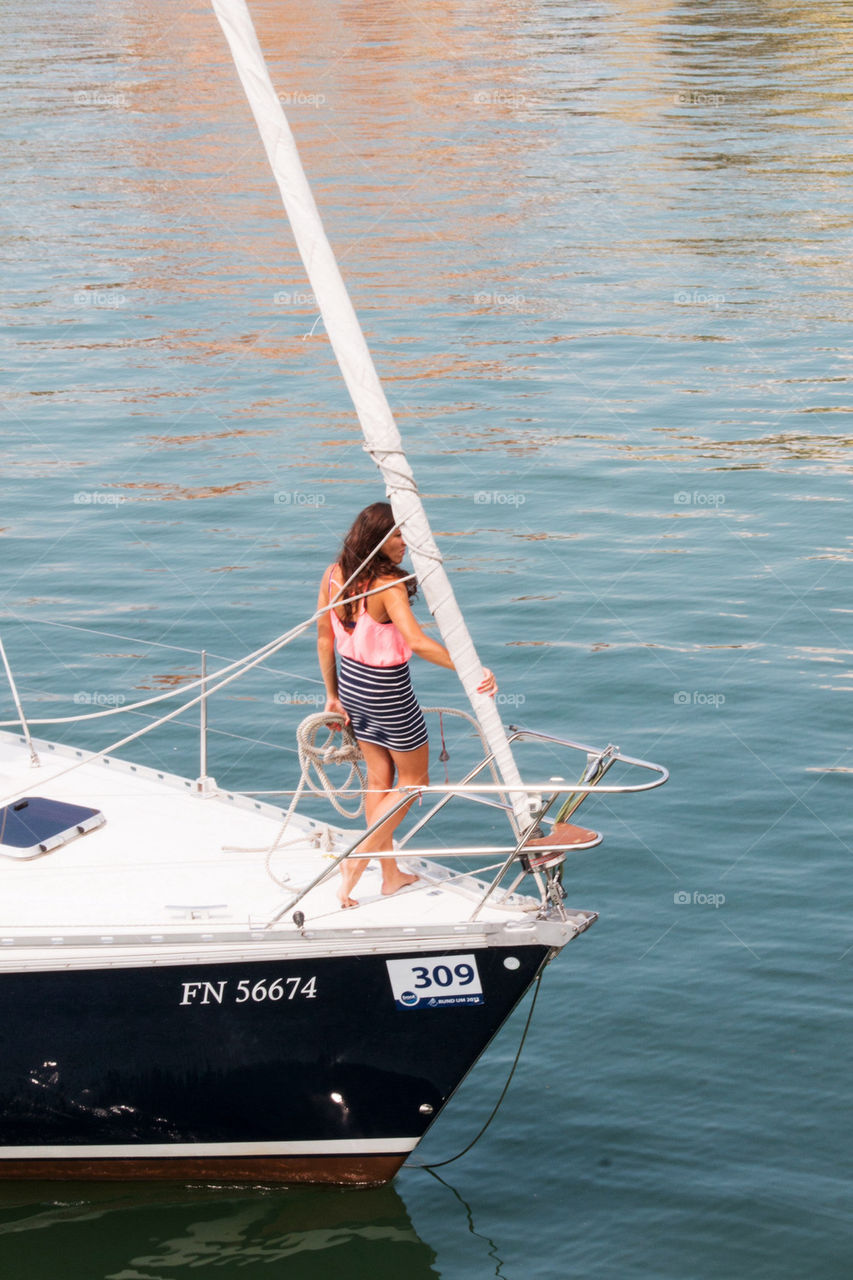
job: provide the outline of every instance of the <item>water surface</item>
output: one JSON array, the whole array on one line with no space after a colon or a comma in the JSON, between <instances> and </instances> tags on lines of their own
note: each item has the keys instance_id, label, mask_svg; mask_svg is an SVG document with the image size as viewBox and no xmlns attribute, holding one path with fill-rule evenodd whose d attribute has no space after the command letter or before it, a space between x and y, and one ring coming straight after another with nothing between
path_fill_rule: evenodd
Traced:
<instances>
[{"instance_id":1,"label":"water surface","mask_svg":"<svg viewBox=\"0 0 853 1280\"><path fill-rule=\"evenodd\" d=\"M410 453L447 565L483 659L498 672L504 717L665 762L674 777L655 795L588 805L606 843L569 867L571 902L600 911L600 921L548 971L521 1066L498 1118L474 1150L435 1178L410 1168L383 1192L16 1186L0 1193L0 1257L8 1276L172 1280L192 1274L481 1277L842 1278L851 1270L848 983L853 956L850 877L851 520L849 9L845 4L693 2L378 4L252 3L260 37ZM29 714L71 714L190 680L201 648L230 659L255 648L312 610L316 581L357 509L380 496L216 21L203 3L42 4L6 10L3 196L6 242L2 632ZM313 644L306 638L214 705L211 770L228 787L284 787L294 781L293 728L319 690ZM416 1160L454 1155L477 1131L505 1081L522 1029L516 1018L460 1093ZM195 728L139 744L138 758L194 774ZM425 703L459 702L447 674L421 664L416 683ZM54 736L101 747L112 730L94 721ZM567 761L542 751L526 768L559 774Z\"/></svg>"}]
</instances>

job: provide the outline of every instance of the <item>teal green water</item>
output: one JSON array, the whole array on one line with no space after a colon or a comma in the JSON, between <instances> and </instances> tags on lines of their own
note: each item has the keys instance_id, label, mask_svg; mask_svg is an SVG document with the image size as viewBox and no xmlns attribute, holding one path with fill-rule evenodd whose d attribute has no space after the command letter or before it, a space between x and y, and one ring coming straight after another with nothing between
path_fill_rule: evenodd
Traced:
<instances>
[{"instance_id":1,"label":"teal green water","mask_svg":"<svg viewBox=\"0 0 853 1280\"><path fill-rule=\"evenodd\" d=\"M600 911L600 922L548 970L521 1066L498 1118L473 1151L435 1177L408 1168L384 1191L18 1186L0 1188L0 1267L8 1280L184 1280L188 1275L503 1278L843 1280L852 1268L849 982L853 958L850 713L851 706L850 61L853 36L849 6L753 0L582 2L300 6L266 0L252 4L264 48L395 411L471 631L500 681L504 718L665 762L673 779L655 795L589 803L585 819L605 831L602 849L578 856L566 875L572 904ZM202 3L36 3L4 11L5 336L2 633L30 715L68 714L189 680L201 649L234 658L310 612L318 578L356 509L382 495L360 440L215 20ZM212 706L211 770L229 787L291 785L293 729L318 692L313 646L306 638ZM496 1042L417 1156L439 1160L462 1149L503 1087L522 1027L517 1018ZM195 729L140 744L136 757L194 775ZM422 664L416 682L424 702L459 700L447 674ZM99 747L109 740L97 722L53 735ZM561 772L561 758L541 754L524 770Z\"/></svg>"}]
</instances>

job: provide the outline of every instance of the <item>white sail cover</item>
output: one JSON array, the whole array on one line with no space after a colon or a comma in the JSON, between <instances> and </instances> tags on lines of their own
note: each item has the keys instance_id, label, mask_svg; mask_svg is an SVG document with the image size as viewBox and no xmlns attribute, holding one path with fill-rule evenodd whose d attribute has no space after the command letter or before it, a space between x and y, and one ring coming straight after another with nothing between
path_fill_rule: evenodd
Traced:
<instances>
[{"instance_id":1,"label":"white sail cover","mask_svg":"<svg viewBox=\"0 0 853 1280\"><path fill-rule=\"evenodd\" d=\"M275 93L245 0L212 0L213 8L227 38L234 63L253 113L304 265L337 360L361 424L367 448L382 473L390 503L405 538L418 580L510 795L516 819L523 830L530 824L530 808L526 795L511 788L522 783L494 700L477 692L483 669L457 604L429 526L395 422L319 214L279 98Z\"/></svg>"}]
</instances>

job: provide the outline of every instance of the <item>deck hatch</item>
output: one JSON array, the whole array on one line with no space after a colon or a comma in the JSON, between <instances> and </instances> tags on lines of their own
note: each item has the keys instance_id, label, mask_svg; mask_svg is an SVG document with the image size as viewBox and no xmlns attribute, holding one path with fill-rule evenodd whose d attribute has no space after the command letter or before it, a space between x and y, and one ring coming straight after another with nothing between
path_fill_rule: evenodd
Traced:
<instances>
[{"instance_id":1,"label":"deck hatch","mask_svg":"<svg viewBox=\"0 0 853 1280\"><path fill-rule=\"evenodd\" d=\"M40 856L104 824L105 820L103 813L97 809L37 796L29 796L13 801L0 809L0 846L6 855L26 859Z\"/></svg>"}]
</instances>

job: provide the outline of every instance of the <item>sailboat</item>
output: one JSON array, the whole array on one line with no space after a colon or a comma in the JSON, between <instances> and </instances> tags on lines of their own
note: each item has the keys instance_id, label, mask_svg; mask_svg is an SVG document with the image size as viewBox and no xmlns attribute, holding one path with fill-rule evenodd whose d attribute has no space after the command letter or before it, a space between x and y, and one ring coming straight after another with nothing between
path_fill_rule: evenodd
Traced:
<instances>
[{"instance_id":1,"label":"sailboat","mask_svg":"<svg viewBox=\"0 0 853 1280\"><path fill-rule=\"evenodd\" d=\"M666 781L666 768L620 752L503 724L492 701L477 692L481 665L452 593L385 396L324 230L243 0L212 0L267 151L323 321L426 599L472 704L471 729L482 745L482 758L457 781L417 789L423 805L401 848L374 855L357 907L342 913L334 888L341 863L363 840L366 829L299 814L299 795L337 762L348 762L358 790L358 761L324 715L311 716L299 730L303 778L287 810L258 797L223 791L207 773L205 715L209 698L314 624L316 614L245 658L184 687L191 696L156 721L160 726L197 705L202 713L198 774L182 777L130 762L124 755L138 729L96 753L33 738L4 649L0 646L20 728L0 734L0 1036L0 1178L151 1178L376 1185L390 1180L441 1114L459 1084L553 957L595 922L595 911L569 907L561 877L567 854L598 844L600 834L569 822L588 795L646 791ZM513 749L541 741L565 757L573 778L522 779ZM368 890L381 856L403 857L417 883L389 898ZM451 805L470 839L456 845L429 839ZM506 834L492 836L496 817Z\"/></svg>"}]
</instances>

